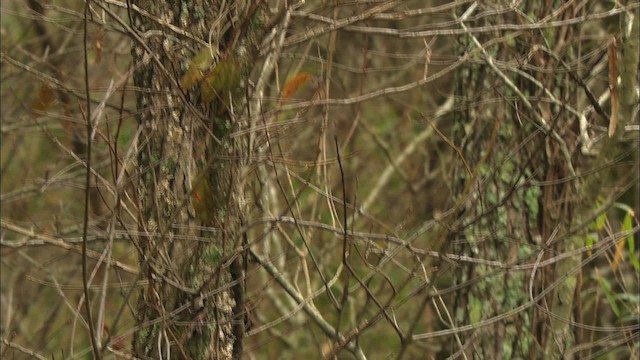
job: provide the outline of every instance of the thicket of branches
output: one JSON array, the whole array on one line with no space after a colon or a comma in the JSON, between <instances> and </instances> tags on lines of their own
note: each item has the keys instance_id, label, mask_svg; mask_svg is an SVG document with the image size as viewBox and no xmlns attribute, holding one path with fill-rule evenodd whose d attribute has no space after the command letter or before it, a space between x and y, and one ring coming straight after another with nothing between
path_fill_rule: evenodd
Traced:
<instances>
[{"instance_id":1,"label":"thicket of branches","mask_svg":"<svg viewBox=\"0 0 640 360\"><path fill-rule=\"evenodd\" d=\"M626 359L640 356L639 165L638 72L639 1L437 1L169 1L123 0L62 1L26 0L1 3L2 178L0 332L2 358L118 358L135 359L266 358L347 358Z\"/></svg>"}]
</instances>

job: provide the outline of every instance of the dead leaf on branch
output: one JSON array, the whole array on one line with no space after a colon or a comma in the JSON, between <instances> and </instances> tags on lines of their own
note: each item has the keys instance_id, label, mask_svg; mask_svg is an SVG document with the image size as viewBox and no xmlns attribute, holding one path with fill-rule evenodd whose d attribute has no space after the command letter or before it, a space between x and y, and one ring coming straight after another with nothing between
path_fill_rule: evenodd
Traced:
<instances>
[{"instance_id":1,"label":"dead leaf on branch","mask_svg":"<svg viewBox=\"0 0 640 360\"><path fill-rule=\"evenodd\" d=\"M612 37L609 43L608 52L609 73L608 71L609 86L611 95L611 112L608 133L609 138L613 137L616 130L618 120L619 98L617 79L618 77L617 54L617 49L615 37Z\"/></svg>"}]
</instances>

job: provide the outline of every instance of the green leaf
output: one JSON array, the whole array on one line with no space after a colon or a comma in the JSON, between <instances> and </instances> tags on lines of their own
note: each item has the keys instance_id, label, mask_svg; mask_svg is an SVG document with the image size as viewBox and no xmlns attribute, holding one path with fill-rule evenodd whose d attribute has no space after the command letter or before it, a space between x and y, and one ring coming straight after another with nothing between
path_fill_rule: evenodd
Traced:
<instances>
[{"instance_id":1,"label":"green leaf","mask_svg":"<svg viewBox=\"0 0 640 360\"><path fill-rule=\"evenodd\" d=\"M611 284L606 279L602 277L596 272L596 279L601 286L609 304L612 310L616 315L618 317L620 317L621 312L618 306L611 288Z\"/></svg>"},{"instance_id":2,"label":"green leaf","mask_svg":"<svg viewBox=\"0 0 640 360\"><path fill-rule=\"evenodd\" d=\"M469 315L471 322L472 323L477 323L481 321L482 308L483 306L482 301L474 297L473 296L470 300L470 305L469 303L470 308Z\"/></svg>"},{"instance_id":3,"label":"green leaf","mask_svg":"<svg viewBox=\"0 0 640 360\"><path fill-rule=\"evenodd\" d=\"M590 229L596 231L600 231L605 228L604 227L606 222L606 213L602 214L596 218L596 220L589 225ZM593 208L597 209L600 208L604 201L603 197L598 197L598 198L595 203L595 207Z\"/></svg>"},{"instance_id":4,"label":"green leaf","mask_svg":"<svg viewBox=\"0 0 640 360\"><path fill-rule=\"evenodd\" d=\"M633 209L629 206L627 204L616 202L613 206L619 209L624 211L626 213L633 213Z\"/></svg>"},{"instance_id":5,"label":"green leaf","mask_svg":"<svg viewBox=\"0 0 640 360\"><path fill-rule=\"evenodd\" d=\"M585 245L590 248L591 246L599 240L599 237L597 233L591 233L587 234ZM591 255L591 251L589 248L588 254L589 256Z\"/></svg>"},{"instance_id":6,"label":"green leaf","mask_svg":"<svg viewBox=\"0 0 640 360\"><path fill-rule=\"evenodd\" d=\"M633 212L630 208L626 214L623 221L622 227L622 231L629 232L631 233L626 239L628 247L629 253L629 258L632 264L636 271L640 271L640 263L636 254L635 247L635 242L633 234L631 232L633 228Z\"/></svg>"},{"instance_id":7,"label":"green leaf","mask_svg":"<svg viewBox=\"0 0 640 360\"><path fill-rule=\"evenodd\" d=\"M596 218L596 220L590 224L590 228L593 230L598 231L600 231L605 228L604 227L606 220L606 214L602 213L604 214L602 214Z\"/></svg>"}]
</instances>

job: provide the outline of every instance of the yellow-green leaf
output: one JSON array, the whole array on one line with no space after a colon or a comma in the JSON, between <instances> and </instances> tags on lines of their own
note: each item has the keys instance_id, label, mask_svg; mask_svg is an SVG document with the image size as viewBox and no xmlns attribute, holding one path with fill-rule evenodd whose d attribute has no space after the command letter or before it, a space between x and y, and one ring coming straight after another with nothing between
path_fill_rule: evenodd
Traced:
<instances>
[{"instance_id":1,"label":"yellow-green leaf","mask_svg":"<svg viewBox=\"0 0 640 360\"><path fill-rule=\"evenodd\" d=\"M211 65L212 61L212 57L210 48L204 46L199 52L191 61L189 65L189 69L187 71L183 76L181 80L180 85L183 90L188 90L191 88L201 80L207 70Z\"/></svg>"},{"instance_id":2,"label":"yellow-green leaf","mask_svg":"<svg viewBox=\"0 0 640 360\"><path fill-rule=\"evenodd\" d=\"M228 105L228 100L229 93L236 89L239 85L240 79L240 67L236 57L229 55L220 60L213 68L210 72L206 74L200 88L202 99L205 102L210 103L216 100L221 101L223 105Z\"/></svg>"},{"instance_id":3,"label":"yellow-green leaf","mask_svg":"<svg viewBox=\"0 0 640 360\"><path fill-rule=\"evenodd\" d=\"M633 225L634 213L632 209L629 209L624 218L622 227L622 231L630 232L630 235L626 239L628 247L629 258L632 264L636 271L640 271L640 262L636 254L635 245L635 241L634 236L631 232L633 229Z\"/></svg>"}]
</instances>

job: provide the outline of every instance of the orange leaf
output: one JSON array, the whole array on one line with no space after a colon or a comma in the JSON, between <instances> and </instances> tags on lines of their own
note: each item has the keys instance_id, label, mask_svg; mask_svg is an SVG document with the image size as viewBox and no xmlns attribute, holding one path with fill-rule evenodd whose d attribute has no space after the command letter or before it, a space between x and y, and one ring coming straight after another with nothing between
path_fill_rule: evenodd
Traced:
<instances>
[{"instance_id":1,"label":"orange leaf","mask_svg":"<svg viewBox=\"0 0 640 360\"><path fill-rule=\"evenodd\" d=\"M619 97L617 80L618 76L617 56L616 47L616 40L613 36L609 42L608 53L609 70L608 74L611 97L611 113L608 134L610 139L615 133L618 121Z\"/></svg>"},{"instance_id":2,"label":"orange leaf","mask_svg":"<svg viewBox=\"0 0 640 360\"><path fill-rule=\"evenodd\" d=\"M294 94L299 90L303 88L313 76L312 73L304 72L296 75L286 82L284 86L282 91L282 95L280 101L281 104L289 100L292 96Z\"/></svg>"},{"instance_id":3,"label":"orange leaf","mask_svg":"<svg viewBox=\"0 0 640 360\"><path fill-rule=\"evenodd\" d=\"M612 266L612 270L615 272L617 269L619 265L622 256L622 252L624 248L626 238L622 238L618 243L616 247L616 250Z\"/></svg>"},{"instance_id":4,"label":"orange leaf","mask_svg":"<svg viewBox=\"0 0 640 360\"><path fill-rule=\"evenodd\" d=\"M201 206L203 199L202 195L199 190L195 190L194 192L193 190L192 199L195 207L196 206Z\"/></svg>"}]
</instances>

